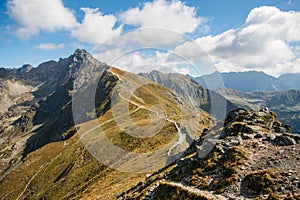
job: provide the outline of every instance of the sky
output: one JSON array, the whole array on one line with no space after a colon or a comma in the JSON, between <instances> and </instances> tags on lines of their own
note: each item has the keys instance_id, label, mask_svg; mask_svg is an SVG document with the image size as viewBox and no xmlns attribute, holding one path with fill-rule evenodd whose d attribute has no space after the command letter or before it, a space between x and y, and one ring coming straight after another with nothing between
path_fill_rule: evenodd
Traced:
<instances>
[{"instance_id":1,"label":"sky","mask_svg":"<svg viewBox=\"0 0 300 200\"><path fill-rule=\"evenodd\" d=\"M84 48L99 60L128 71L137 72L145 72L156 69L168 72L177 72L197 76L217 70L221 72L257 70L276 76L286 73L300 72L300 0L191 0L187 1L173 0L148 0L142 1L132 0L128 1L112 0L87 0L83 1L65 0L3 0L0 4L0 67L17 68L25 64L36 66L45 61L68 57L78 48Z\"/></svg>"}]
</instances>

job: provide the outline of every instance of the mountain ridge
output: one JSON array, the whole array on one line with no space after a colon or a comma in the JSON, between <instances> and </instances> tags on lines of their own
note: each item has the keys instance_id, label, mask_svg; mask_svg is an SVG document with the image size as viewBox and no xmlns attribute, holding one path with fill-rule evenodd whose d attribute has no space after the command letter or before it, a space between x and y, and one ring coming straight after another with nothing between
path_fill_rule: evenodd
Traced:
<instances>
[{"instance_id":1,"label":"mountain ridge","mask_svg":"<svg viewBox=\"0 0 300 200\"><path fill-rule=\"evenodd\" d=\"M209 89L216 90L221 89L224 87L229 89L240 90L238 91L248 92L271 91L277 91L291 89L299 89L299 73L283 74L277 78L273 76L267 74L261 71L248 71L244 72L233 72L223 73L215 72L211 74L205 75L198 77L193 77L193 79L202 85L206 88L207 87L205 82L213 78L216 73L220 75L222 78L224 85L219 85L215 87Z\"/></svg>"},{"instance_id":2,"label":"mountain ridge","mask_svg":"<svg viewBox=\"0 0 300 200\"><path fill-rule=\"evenodd\" d=\"M224 119L227 112L237 107L229 101L214 91L205 89L193 79L187 76L181 74L175 73L164 73L157 71L153 71L149 73L140 73L140 75L150 80L169 88L174 91L182 95L183 96L187 96L193 100L193 103L212 115L219 120Z\"/></svg>"},{"instance_id":3,"label":"mountain ridge","mask_svg":"<svg viewBox=\"0 0 300 200\"><path fill-rule=\"evenodd\" d=\"M25 198L31 199L48 198L67 198L85 196L83 192L90 189L93 196L103 195L112 197L119 192L128 188L130 183L135 183L142 180L140 175L136 175L132 173L122 173L115 170L121 167L126 170L134 170L144 175L145 171L155 169L159 166L163 166L177 158L181 153L204 129L209 127L215 121L209 114L193 106L188 98L179 95L167 88L137 75L113 68L93 59L84 50L76 50L74 54L57 62L51 61L42 63L38 68L33 68L23 76L8 77L8 80L16 80L23 84L31 84L34 90L29 91L30 97L9 108L3 115L0 138L1 152L1 179L0 183L1 191L0 195L8 199ZM109 144L122 148L129 153L119 154L112 149L105 154L110 163L105 165L97 160L102 154L97 154L100 148L105 151ZM138 130L130 132L142 134L157 133L153 138L134 137L126 132L131 130ZM82 112L76 113L76 127L73 120L72 107L75 99L79 103L77 109ZM122 119L127 107L132 123ZM124 180L124 186L114 189L118 183L114 182L114 179ZM85 106L87 100L96 101L93 108ZM137 164L136 160L145 153L151 154ZM90 95L89 91L93 88L97 89L94 100ZM147 168L143 167L145 163L153 163ZM105 143L104 134L111 143ZM94 188L100 187L104 190L100 192ZM151 150L159 153L152 155ZM99 127L104 132L97 132ZM98 151L93 151L93 144ZM10 119L12 123L4 124ZM7 112L14 113L14 117ZM117 113L121 117L114 117ZM162 126L160 121L166 122ZM24 104L28 107L24 110ZM197 115L190 115L196 112ZM103 146L97 143L102 142ZM152 126L147 126L150 122Z\"/></svg>"}]
</instances>

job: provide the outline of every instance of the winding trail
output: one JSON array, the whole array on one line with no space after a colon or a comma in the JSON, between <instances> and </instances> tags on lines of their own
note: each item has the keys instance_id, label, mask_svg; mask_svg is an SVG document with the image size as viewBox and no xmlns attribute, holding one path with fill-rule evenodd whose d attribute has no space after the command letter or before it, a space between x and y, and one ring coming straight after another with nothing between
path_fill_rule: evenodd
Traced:
<instances>
[{"instance_id":1,"label":"winding trail","mask_svg":"<svg viewBox=\"0 0 300 200\"><path fill-rule=\"evenodd\" d=\"M119 94L120 97L129 102L137 106L139 110L141 108L142 108L152 112L156 114L158 118L165 120L174 124L178 132L179 136L179 140L169 149L168 154L169 155L171 155L173 149L180 145L184 142L185 138L184 134L182 134L181 130L177 122L168 118L164 116L160 116L159 112L146 107L137 103L126 98L121 94Z\"/></svg>"},{"instance_id":2,"label":"winding trail","mask_svg":"<svg viewBox=\"0 0 300 200\"><path fill-rule=\"evenodd\" d=\"M150 111L154 113L156 113L157 117L161 119L165 120L174 124L178 132L179 136L179 138L177 142L169 149L168 154L170 156L172 152L172 150L176 148L177 146L182 145L185 139L185 135L183 134L182 133L180 128L177 122L168 118L165 116L160 116L159 112L146 107L135 102L131 100L126 98L120 93L119 92L119 96L125 100L129 102L138 107L138 109L142 108L146 110ZM112 73L113 75L117 76L119 80L122 80L120 76L109 69L108 71ZM144 102L144 100L139 97L138 97L135 95L133 95L136 99L142 102ZM190 100L192 103L194 102L190 99Z\"/></svg>"},{"instance_id":3,"label":"winding trail","mask_svg":"<svg viewBox=\"0 0 300 200\"><path fill-rule=\"evenodd\" d=\"M165 116L161 116L158 111L153 110L144 106L125 97L120 93L118 94L120 97L126 101L138 107L135 110L130 113L131 114L139 110L140 109L144 109L156 114L158 118L162 119L174 124L178 132L179 136L179 138L177 142L169 149L168 154L169 155L171 155L173 149L175 149L175 148L183 143L185 139L185 135L183 134L182 133L180 128L177 122L173 120L172 120ZM80 135L80 137L78 141L76 142L77 144L80 140L82 138L96 129L103 125L116 119L117 118L113 118L100 124L92 128L84 133L85 134ZM108 71L114 75L118 77L119 80L122 80L119 75L115 73L109 69ZM144 102L144 100L139 97L138 97L135 95L133 95L136 99L142 102ZM124 115L117 117L121 119Z\"/></svg>"},{"instance_id":4,"label":"winding trail","mask_svg":"<svg viewBox=\"0 0 300 200\"><path fill-rule=\"evenodd\" d=\"M220 195L215 195L209 192L210 191L200 190L198 189L193 187L184 185L181 183L170 181L165 181L165 183L166 183L173 186L178 187L179 187L190 192L198 195L208 199L217 200L226 200L228 199Z\"/></svg>"},{"instance_id":5,"label":"winding trail","mask_svg":"<svg viewBox=\"0 0 300 200\"><path fill-rule=\"evenodd\" d=\"M107 123L108 123L115 120L116 119L122 118L123 116L123 115L116 118L113 118L102 123L92 128L84 133L85 134L79 135L79 138L77 142L76 142L77 144L80 140L80 139L84 137L91 132ZM138 108L136 109L129 114L132 114L139 110L141 108Z\"/></svg>"},{"instance_id":6,"label":"winding trail","mask_svg":"<svg viewBox=\"0 0 300 200\"><path fill-rule=\"evenodd\" d=\"M17 198L17 200L19 200L23 195L33 180L41 171L44 167L44 165L42 165L39 170L35 173L27 183L24 189L23 190Z\"/></svg>"}]
</instances>

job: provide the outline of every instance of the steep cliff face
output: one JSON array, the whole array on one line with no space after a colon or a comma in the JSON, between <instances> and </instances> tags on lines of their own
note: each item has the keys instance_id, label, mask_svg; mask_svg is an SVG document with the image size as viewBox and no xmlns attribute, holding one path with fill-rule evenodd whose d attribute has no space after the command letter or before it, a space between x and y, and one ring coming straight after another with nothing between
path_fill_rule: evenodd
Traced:
<instances>
[{"instance_id":1,"label":"steep cliff face","mask_svg":"<svg viewBox=\"0 0 300 200\"><path fill-rule=\"evenodd\" d=\"M169 166L153 174L129 190L122 193L118 199L178 199L178 197L189 199L251 199L255 198L268 199L295 199L299 198L300 192L299 174L300 154L300 136L289 133L290 127L280 122L275 113L267 110L255 111L250 111L242 109L230 111L222 127L220 124L212 129L205 132L190 148L181 159ZM205 150L213 144L214 148L209 153Z\"/></svg>"}]
</instances>

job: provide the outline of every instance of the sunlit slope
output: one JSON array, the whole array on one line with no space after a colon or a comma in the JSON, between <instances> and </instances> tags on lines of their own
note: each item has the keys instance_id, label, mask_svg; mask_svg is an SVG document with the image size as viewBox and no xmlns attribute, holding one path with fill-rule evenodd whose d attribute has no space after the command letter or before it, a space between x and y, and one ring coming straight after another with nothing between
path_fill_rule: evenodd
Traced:
<instances>
[{"instance_id":1,"label":"sunlit slope","mask_svg":"<svg viewBox=\"0 0 300 200\"><path fill-rule=\"evenodd\" d=\"M32 153L28 157L20 167L8 175L0 184L0 196L6 199L78 199L85 196L88 197L98 196L107 197L107 199L113 199L116 194L136 183L144 178L144 174L132 174L116 171L104 165L90 155L90 154L80 141L77 134L66 141L51 143ZM95 186L98 191L91 192ZM113 181L118 180L117 183Z\"/></svg>"},{"instance_id":2,"label":"sunlit slope","mask_svg":"<svg viewBox=\"0 0 300 200\"><path fill-rule=\"evenodd\" d=\"M158 84L137 75L122 71L112 67L109 71L119 78L119 81L111 95L113 97L112 101L112 108L96 121L90 121L87 129L81 128L78 133L82 136L83 142L93 155L105 163L119 170L133 172L145 172L160 168L173 161L187 148L193 139L199 137L203 130L209 126L211 121L208 114L203 111L196 108L190 101L179 96L170 90Z\"/></svg>"},{"instance_id":3,"label":"sunlit slope","mask_svg":"<svg viewBox=\"0 0 300 200\"><path fill-rule=\"evenodd\" d=\"M186 100L170 90L158 84L149 81L137 75L124 72L115 68L111 68L107 71L109 76L117 77L117 83L109 95L111 106L106 112L98 112L102 115L96 119L77 125L63 135L67 135L77 129L77 133L67 140L59 142L51 143L31 153L18 168L9 174L0 184L0 196L6 199L93 199L115 199L117 195L133 186L145 178L145 175L167 164L189 145L191 136L198 137L204 129L210 126L211 118L206 112L197 109ZM107 108L107 100L98 106ZM121 153L114 149L122 149Z\"/></svg>"}]
</instances>

